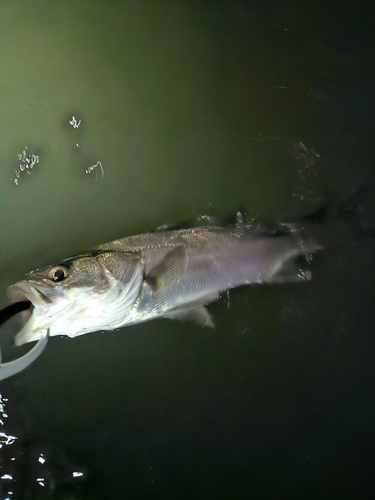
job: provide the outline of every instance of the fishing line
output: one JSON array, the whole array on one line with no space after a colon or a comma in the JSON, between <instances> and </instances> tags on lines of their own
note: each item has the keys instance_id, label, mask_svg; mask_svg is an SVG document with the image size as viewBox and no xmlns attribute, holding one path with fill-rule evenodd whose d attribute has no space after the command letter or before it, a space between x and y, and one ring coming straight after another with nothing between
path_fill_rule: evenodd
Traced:
<instances>
[{"instance_id":1,"label":"fishing line","mask_svg":"<svg viewBox=\"0 0 375 500\"><path fill-rule=\"evenodd\" d=\"M2 325L12 317L18 313L28 309L32 306L31 302L27 301L21 301L7 306L1 310L0 311L0 326Z\"/></svg>"},{"instance_id":2,"label":"fishing line","mask_svg":"<svg viewBox=\"0 0 375 500\"><path fill-rule=\"evenodd\" d=\"M1 363L2 360L1 351L0 347L0 381L18 373L30 365L43 351L47 343L49 334L49 329L48 329L42 331L42 337L32 349L24 355L16 360L5 363ZM5 307L0 312L0 326L3 324L15 315L30 308L32 304L28 301L20 301Z\"/></svg>"}]
</instances>

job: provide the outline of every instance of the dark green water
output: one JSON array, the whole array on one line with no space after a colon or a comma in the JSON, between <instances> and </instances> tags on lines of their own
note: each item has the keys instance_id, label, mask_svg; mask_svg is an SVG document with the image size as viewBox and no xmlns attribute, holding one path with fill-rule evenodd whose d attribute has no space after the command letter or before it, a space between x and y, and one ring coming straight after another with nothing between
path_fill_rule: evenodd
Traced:
<instances>
[{"instance_id":1,"label":"dark green water","mask_svg":"<svg viewBox=\"0 0 375 500\"><path fill-rule=\"evenodd\" d=\"M319 208L323 202L339 203L364 185L359 201L364 216L333 222L319 229L325 248L312 262L313 281L303 286L251 287L235 291L210 307L217 325L213 332L188 324L160 320L105 334L97 333L72 340L53 338L40 358L26 371L1 383L0 432L0 498L39 499L203 498L208 499L334 499L371 498L374 494L375 341L374 334L374 239L359 226L374 227L374 140L375 113L373 3L363 1L349 7L340 2L252 1L44 1L4 1L0 4L1 44L0 305L5 305L4 289L30 270L116 238L207 215L224 218L243 208L258 220L295 219ZM12 348L9 341L17 329L14 321L2 328L3 358L12 359L27 350Z\"/></svg>"}]
</instances>

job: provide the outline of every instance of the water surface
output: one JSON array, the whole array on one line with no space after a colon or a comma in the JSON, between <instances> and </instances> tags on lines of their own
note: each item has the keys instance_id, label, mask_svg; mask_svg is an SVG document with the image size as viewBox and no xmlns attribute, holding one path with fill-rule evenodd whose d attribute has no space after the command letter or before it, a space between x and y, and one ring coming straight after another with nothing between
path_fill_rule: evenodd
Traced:
<instances>
[{"instance_id":1,"label":"water surface","mask_svg":"<svg viewBox=\"0 0 375 500\"><path fill-rule=\"evenodd\" d=\"M360 186L366 185L360 201L364 215L360 222L373 228L374 190L374 72L369 63L375 48L367 2L359 2L356 12L338 3L266 1L149 2L21 1L1 4L2 72L1 82L0 261L2 291L26 272L116 238L207 215L226 218L241 209L256 220L297 219L328 202L339 203ZM373 261L374 241L358 229L359 219L348 218L320 229L325 250L312 261L313 281L304 286L253 287L237 290L210 307L218 327L213 331L164 319L108 333L97 333L75 339L52 338L43 354L28 370L1 384L2 399L0 428L2 488L5 496L13 490L13 498L260 498L369 498L373 492L374 414ZM28 348L12 348L10 341L17 328L14 320L1 329L3 358L13 359Z\"/></svg>"}]
</instances>

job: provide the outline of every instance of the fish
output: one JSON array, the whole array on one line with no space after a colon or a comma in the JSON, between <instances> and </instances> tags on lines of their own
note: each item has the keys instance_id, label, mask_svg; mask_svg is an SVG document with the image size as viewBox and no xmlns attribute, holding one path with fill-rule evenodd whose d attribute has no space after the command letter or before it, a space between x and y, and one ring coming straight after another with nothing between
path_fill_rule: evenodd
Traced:
<instances>
[{"instance_id":1,"label":"fish","mask_svg":"<svg viewBox=\"0 0 375 500\"><path fill-rule=\"evenodd\" d=\"M312 273L303 271L297 262L300 257L308 258L323 247L299 224L282 224L275 230L255 229L245 224L239 224L228 227L203 226L186 229L162 230L123 238L98 246L87 252L67 258L56 264L32 271L22 280L8 287L7 295L11 304L22 301L30 301L31 309L20 312L24 325L15 337L15 344L20 345L42 339L48 329L50 337L61 335L72 338L97 331L109 331L159 318L167 318L182 321L191 320L203 326L214 327L214 320L206 306L217 299L227 290L244 285L283 283L309 280Z\"/></svg>"}]
</instances>

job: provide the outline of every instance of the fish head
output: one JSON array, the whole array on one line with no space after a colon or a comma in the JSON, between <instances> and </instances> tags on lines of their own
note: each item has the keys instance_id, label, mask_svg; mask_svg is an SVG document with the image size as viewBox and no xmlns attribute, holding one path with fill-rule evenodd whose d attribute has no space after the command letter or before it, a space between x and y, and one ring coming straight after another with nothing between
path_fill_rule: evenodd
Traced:
<instances>
[{"instance_id":1,"label":"fish head","mask_svg":"<svg viewBox=\"0 0 375 500\"><path fill-rule=\"evenodd\" d=\"M38 340L42 337L42 331L49 328L51 335L65 335L72 337L99 330L116 328L116 311L120 308L132 305L138 293L142 280L142 266L138 256L120 255L113 256L113 251L87 254L67 259L58 264L45 267L28 273L22 281L8 287L7 292L8 300L12 303L26 300L31 302L31 308L20 313L20 318L23 326L14 339L16 345Z\"/></svg>"}]
</instances>

